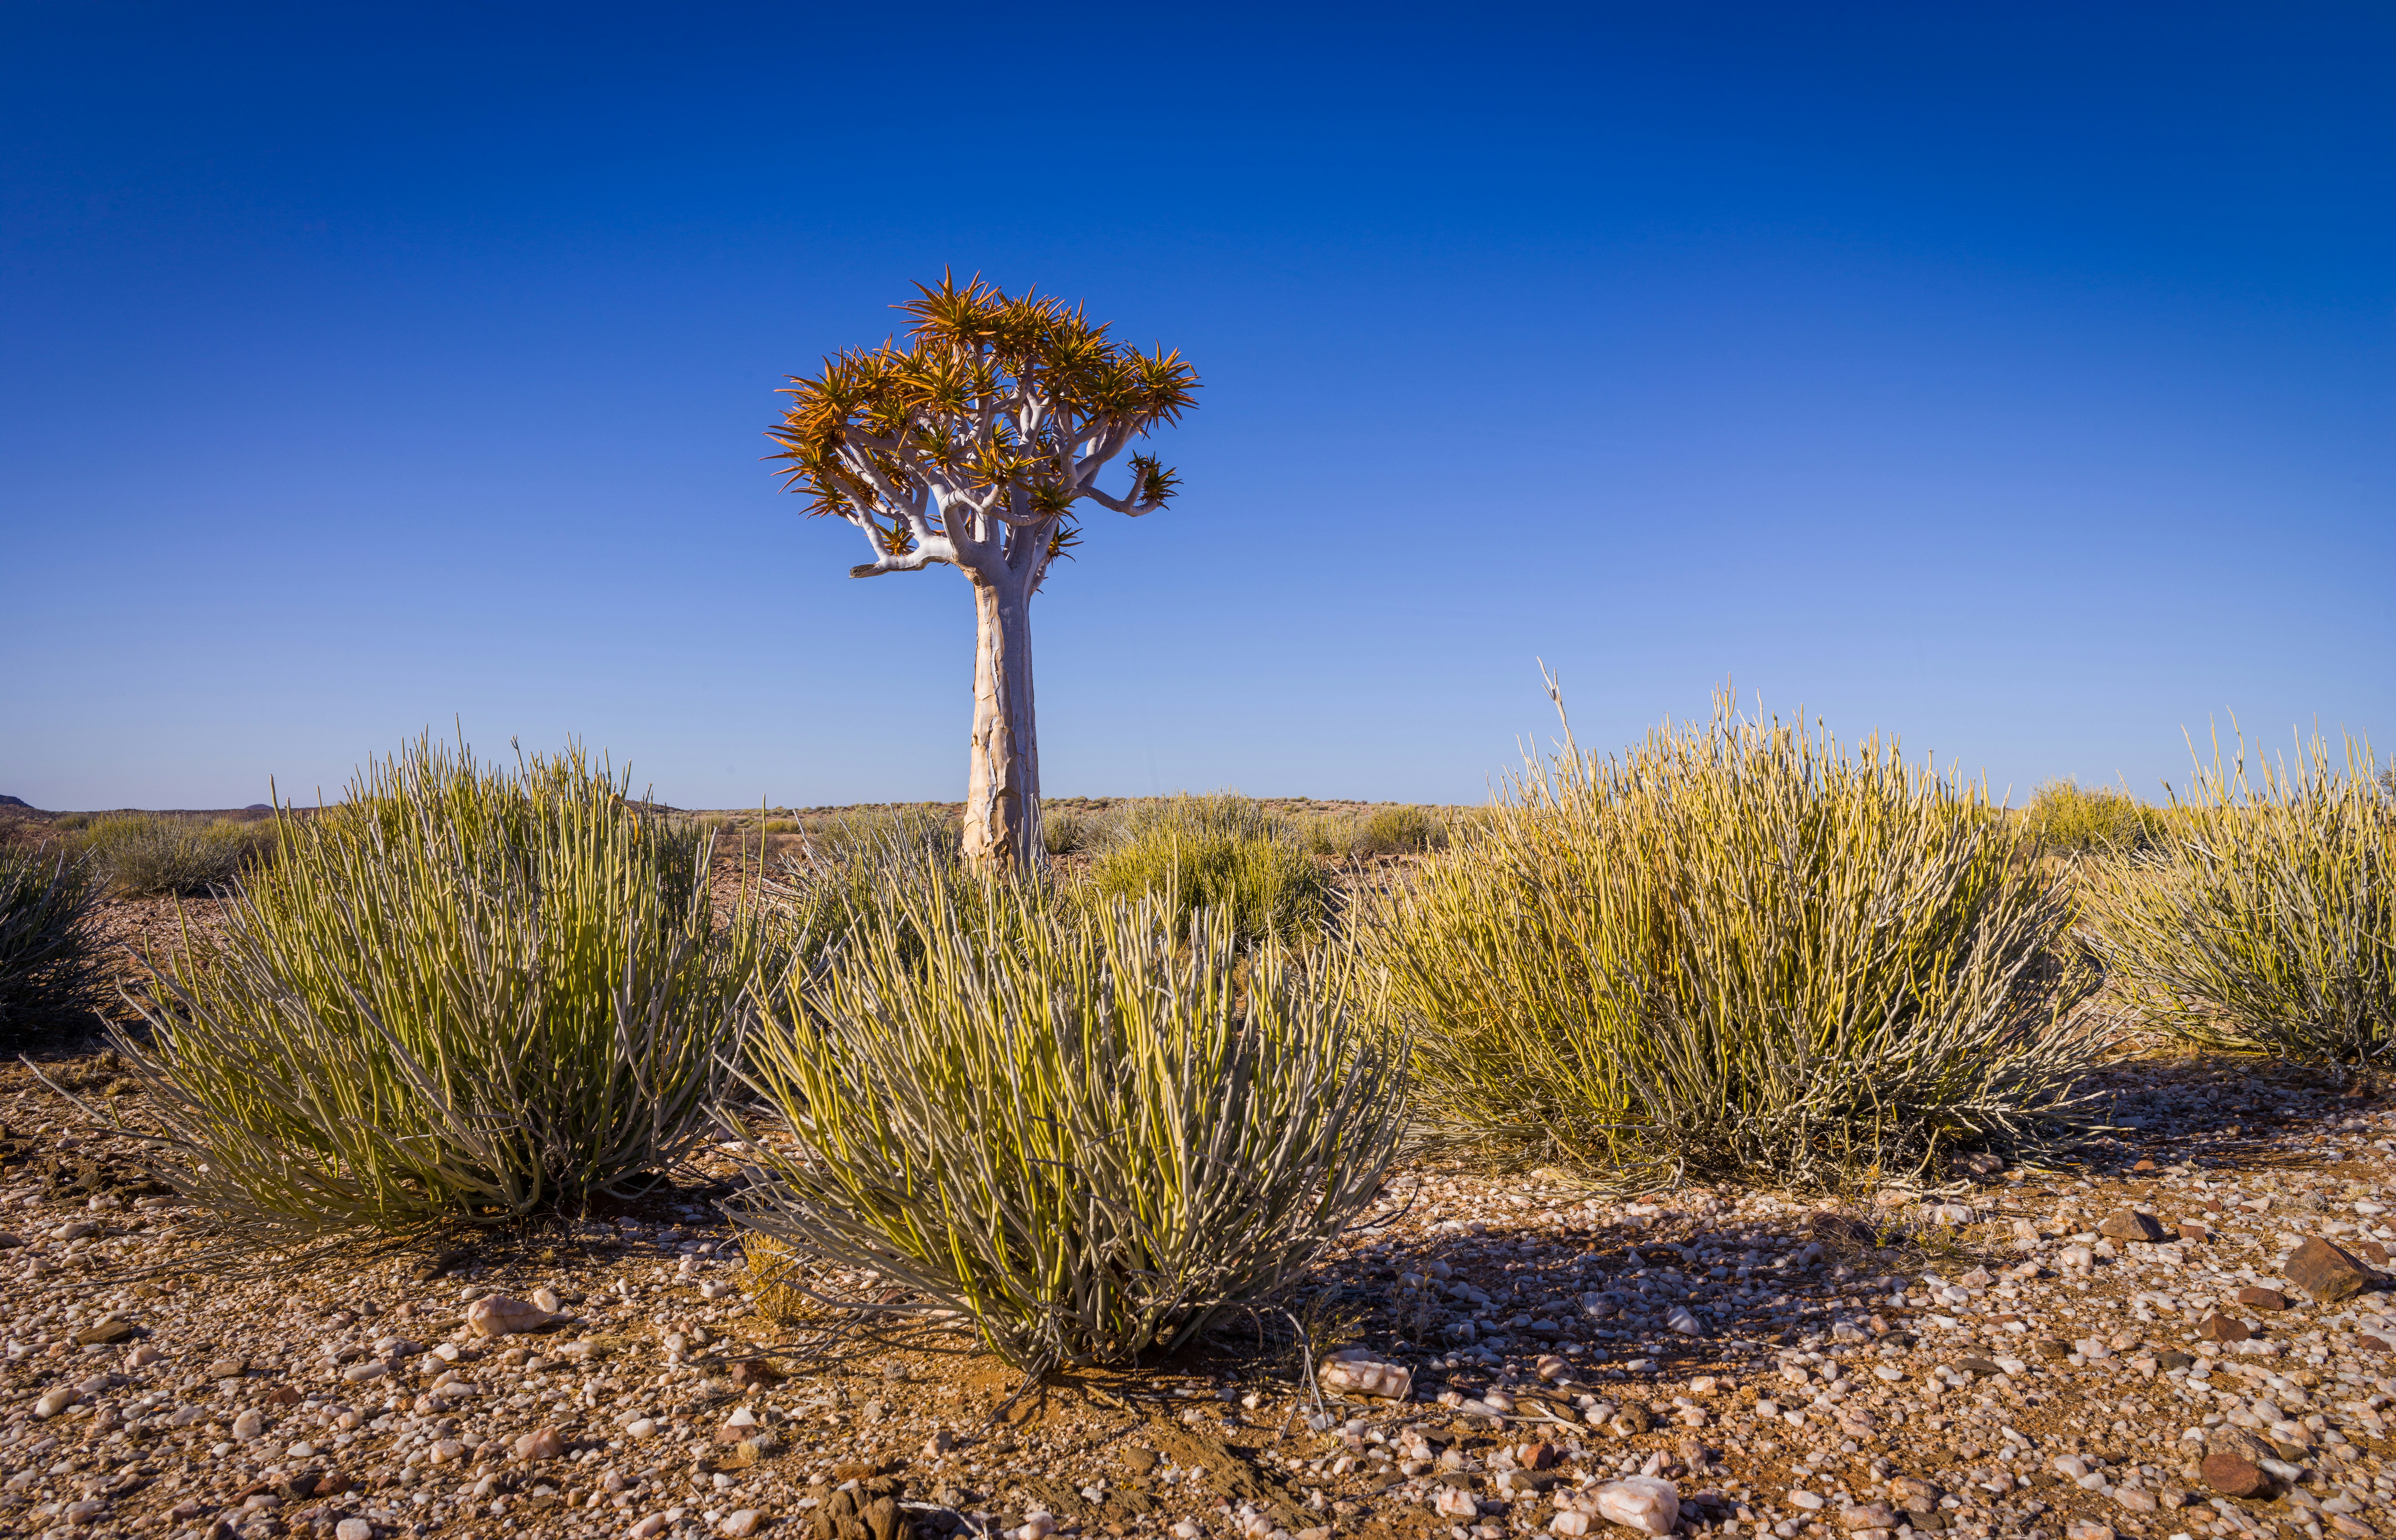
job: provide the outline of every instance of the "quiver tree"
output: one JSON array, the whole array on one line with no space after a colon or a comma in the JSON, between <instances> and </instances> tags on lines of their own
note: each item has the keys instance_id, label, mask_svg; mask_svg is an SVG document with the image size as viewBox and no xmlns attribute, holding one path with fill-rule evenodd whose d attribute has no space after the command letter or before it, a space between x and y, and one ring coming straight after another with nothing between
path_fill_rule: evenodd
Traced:
<instances>
[{"instance_id":1,"label":"quiver tree","mask_svg":"<svg viewBox=\"0 0 2396 1540\"><path fill-rule=\"evenodd\" d=\"M977 279L961 287L947 278L900 307L913 321L907 341L828 357L817 378L792 377L790 409L768 435L783 445L787 488L809 495L808 513L843 517L865 535L874 559L851 568L853 578L952 564L971 581L977 607L975 700L963 846L968 860L988 869L1032 865L1043 859L1029 606L1053 563L1079 541L1078 506L1085 500L1135 518L1165 506L1178 479L1151 454L1128 456L1129 485L1120 496L1098 488L1101 471L1158 422L1175 422L1193 403L1197 373L1175 352L1141 351L1109 339L1106 327L1054 297L1011 298Z\"/></svg>"}]
</instances>

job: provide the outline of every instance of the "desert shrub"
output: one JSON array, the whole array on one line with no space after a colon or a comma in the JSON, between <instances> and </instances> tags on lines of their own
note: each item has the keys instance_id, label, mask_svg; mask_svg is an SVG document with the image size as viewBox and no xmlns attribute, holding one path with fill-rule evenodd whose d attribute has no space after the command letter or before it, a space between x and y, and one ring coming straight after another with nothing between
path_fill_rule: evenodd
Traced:
<instances>
[{"instance_id":1,"label":"desert shrub","mask_svg":"<svg viewBox=\"0 0 2396 1540\"><path fill-rule=\"evenodd\" d=\"M819 968L787 973L750 1044L754 1087L785 1121L796 1148L763 1150L768 1179L747 1189L736 1216L804 1257L873 1271L929 1305L968 1312L987 1347L1020 1367L1112 1360L1182 1343L1231 1308L1282 1292L1368 1201L1396 1148L1407 1076L1403 1056L1350 1008L1350 976L1310 966L1278 945L1245 951L1211 913L1180 929L1154 900L1094 909L1043 904L1025 887L985 888L995 899L957 906L950 883L892 884L873 929L858 932Z\"/></svg>"},{"instance_id":2,"label":"desert shrub","mask_svg":"<svg viewBox=\"0 0 2396 1540\"><path fill-rule=\"evenodd\" d=\"M117 890L135 895L195 895L230 888L245 870L272 856L276 837L273 821L209 820L148 813L123 813L95 817L81 833L80 847Z\"/></svg>"},{"instance_id":3,"label":"desert shrub","mask_svg":"<svg viewBox=\"0 0 2396 1540\"><path fill-rule=\"evenodd\" d=\"M1303 841L1308 853L1353 858L1420 853L1444 847L1448 842L1448 826L1434 810L1409 804L1388 804L1359 814L1313 817L1304 825Z\"/></svg>"},{"instance_id":4,"label":"desert shrub","mask_svg":"<svg viewBox=\"0 0 2396 1540\"><path fill-rule=\"evenodd\" d=\"M723 936L713 934L702 838L625 803L626 787L576 751L502 771L423 742L359 776L342 803L281 825L281 856L229 903L222 942L154 976L148 1043L118 1032L116 1043L147 1084L149 1109L171 1140L163 1176L246 1228L287 1237L362 1226L401 1231L455 1218L491 1223L648 1186L704 1135L754 947L754 924L739 914Z\"/></svg>"},{"instance_id":5,"label":"desert shrub","mask_svg":"<svg viewBox=\"0 0 2396 1540\"><path fill-rule=\"evenodd\" d=\"M1114 831L1114 821L1096 812L1049 805L1041 810L1042 837L1045 850L1051 857L1086 855L1104 844Z\"/></svg>"},{"instance_id":6,"label":"desert shrub","mask_svg":"<svg viewBox=\"0 0 2396 1540\"><path fill-rule=\"evenodd\" d=\"M837 842L810 840L798 856L784 856L778 873L763 884L762 898L774 954L803 972L817 965L850 933L894 927L902 946L919 956L926 943L915 927L916 907L899 902L900 896L938 889L949 911L980 910L994 901L998 888L1023 884L1037 902L1048 902L1055 895L1046 883L1013 873L988 879L966 870L953 829L923 817L889 817L850 825L851 837Z\"/></svg>"},{"instance_id":7,"label":"desert shrub","mask_svg":"<svg viewBox=\"0 0 2396 1540\"><path fill-rule=\"evenodd\" d=\"M2025 815L2031 830L2042 843L2051 849L2086 855L2122 855L2149 848L2161 834L2163 822L2162 810L2148 806L2125 792L2100 789L2083 789L2069 777L2046 782L2036 790Z\"/></svg>"},{"instance_id":8,"label":"desert shrub","mask_svg":"<svg viewBox=\"0 0 2396 1540\"><path fill-rule=\"evenodd\" d=\"M1296 936L1319 927L1325 912L1328 883L1288 829L1254 801L1230 793L1185 795L1137 804L1124 816L1113 842L1092 861L1087 881L1100 900L1156 899L1178 926L1204 908L1241 940Z\"/></svg>"},{"instance_id":9,"label":"desert shrub","mask_svg":"<svg viewBox=\"0 0 2396 1540\"><path fill-rule=\"evenodd\" d=\"M95 958L87 922L100 888L88 865L64 850L26 845L0 846L0 1032L12 1034L69 1019L91 1006L96 980Z\"/></svg>"},{"instance_id":10,"label":"desert shrub","mask_svg":"<svg viewBox=\"0 0 2396 1540\"><path fill-rule=\"evenodd\" d=\"M1801 726L1736 719L1722 703L1707 726L1659 729L1617 759L1565 751L1527 770L1443 856L1376 908L1359 941L1388 976L1400 1018L1415 1025L1421 1100L1431 1130L1511 1158L1560 1160L1615 1179L1646 1181L1676 1170L1827 1182L1869 1165L1912 1166L1948 1142L2018 1139L2071 1116L2088 1048L2061 1023L2080 987L2060 988L2056 952L2069 916L2057 877L2040 872L2034 840L1974 787L1910 765L1876 741L1853 753Z\"/></svg>"},{"instance_id":11,"label":"desert shrub","mask_svg":"<svg viewBox=\"0 0 2396 1540\"><path fill-rule=\"evenodd\" d=\"M855 809L808 819L804 831L807 858L839 858L859 851L885 852L899 848L919 849L937 859L953 858L962 852L962 826L945 806L938 804L898 804Z\"/></svg>"},{"instance_id":12,"label":"desert shrub","mask_svg":"<svg viewBox=\"0 0 2396 1540\"><path fill-rule=\"evenodd\" d=\"M2316 738L2296 770L2266 763L2250 777L2243 750L2232 767L2202 766L2188 797L2175 801L2165 837L2148 855L2107 866L2087 878L2085 935L2134 1003L2158 1024L2202 1044L2299 1058L2344 1063L2381 1057L2396 1043L2396 804L2378 790L2379 771L2367 745L2349 743L2342 763Z\"/></svg>"},{"instance_id":13,"label":"desert shrub","mask_svg":"<svg viewBox=\"0 0 2396 1540\"><path fill-rule=\"evenodd\" d=\"M1419 806L1397 804L1375 808L1360 821L1351 850L1359 856L1370 856L1420 853L1443 847L1446 843L1446 827L1431 811Z\"/></svg>"},{"instance_id":14,"label":"desert shrub","mask_svg":"<svg viewBox=\"0 0 2396 1540\"><path fill-rule=\"evenodd\" d=\"M770 835L785 835L800 833L802 825L796 820L789 818L769 818L763 825L764 832Z\"/></svg>"}]
</instances>

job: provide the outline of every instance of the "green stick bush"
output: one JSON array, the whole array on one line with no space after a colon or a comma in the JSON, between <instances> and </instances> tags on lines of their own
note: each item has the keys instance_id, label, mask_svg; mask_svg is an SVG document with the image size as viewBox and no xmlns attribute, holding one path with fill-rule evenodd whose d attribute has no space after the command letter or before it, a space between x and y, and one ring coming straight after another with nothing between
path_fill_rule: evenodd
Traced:
<instances>
[{"instance_id":1,"label":"green stick bush","mask_svg":"<svg viewBox=\"0 0 2396 1540\"><path fill-rule=\"evenodd\" d=\"M276 838L272 821L207 820L153 813L124 813L93 817L81 834L81 849L118 891L132 895L203 895L232 887L246 870L271 856Z\"/></svg>"},{"instance_id":2,"label":"green stick bush","mask_svg":"<svg viewBox=\"0 0 2396 1540\"><path fill-rule=\"evenodd\" d=\"M1350 1003L1350 976L1308 965L1276 944L1244 952L1218 916L1203 910L1184 932L1156 900L1085 909L1046 903L1037 890L1007 884L964 896L946 878L912 884L889 876L876 923L853 934L814 972L788 974L749 1043L756 1087L794 1137L792 1148L766 1148L765 1180L750 1188L738 1217L802 1256L874 1271L932 1306L969 1312L988 1347L1019 1367L1118 1361L1183 1342L1239 1302L1274 1297L1368 1202L1398 1145L1407 1076L1403 1049L1378 1037Z\"/></svg>"},{"instance_id":3,"label":"green stick bush","mask_svg":"<svg viewBox=\"0 0 2396 1540\"><path fill-rule=\"evenodd\" d=\"M753 952L754 924L743 914L714 934L702 840L626 804L625 787L575 751L504 772L422 742L357 778L345 802L308 818L280 818L280 858L232 900L222 943L155 973L147 1043L119 1032L116 1044L147 1081L150 1109L172 1141L166 1178L239 1224L296 1237L359 1226L400 1231L454 1219L493 1223L648 1186L706 1134Z\"/></svg>"},{"instance_id":4,"label":"green stick bush","mask_svg":"<svg viewBox=\"0 0 2396 1540\"><path fill-rule=\"evenodd\" d=\"M2069 778L2046 782L2038 788L2025 815L2034 835L2049 849L2082 855L2121 856L2150 848L2163 833L2164 810L2146 805L2125 792L2100 789L2083 789Z\"/></svg>"},{"instance_id":5,"label":"green stick bush","mask_svg":"<svg viewBox=\"0 0 2396 1540\"><path fill-rule=\"evenodd\" d=\"M2266 763L2250 777L2243 746L2231 766L2201 766L2190 794L2173 808L2166 836L2148 856L2097 869L2087 877L2087 935L2098 955L2141 1013L2171 1031L2208 1046L2345 1064L2384 1057L2396 1042L2396 800L2387 795L2369 746L2349 741L2341 761L2315 738L2294 771Z\"/></svg>"},{"instance_id":6,"label":"green stick bush","mask_svg":"<svg viewBox=\"0 0 2396 1540\"><path fill-rule=\"evenodd\" d=\"M1216 912L1218 923L1242 940L1305 936L1321 929L1330 885L1289 829L1253 800L1230 793L1182 795L1137 804L1124 816L1116 840L1092 861L1087 876L1091 891L1102 900L1136 901L1151 896L1178 927L1203 908Z\"/></svg>"},{"instance_id":7,"label":"green stick bush","mask_svg":"<svg viewBox=\"0 0 2396 1540\"><path fill-rule=\"evenodd\" d=\"M96 994L97 966L88 923L100 889L88 864L56 847L0 844L0 1032L11 1035L68 1021L92 1007Z\"/></svg>"},{"instance_id":8,"label":"green stick bush","mask_svg":"<svg viewBox=\"0 0 2396 1540\"><path fill-rule=\"evenodd\" d=\"M1833 1183L1871 1166L1910 1167L1945 1143L2021 1139L2070 1115L2090 1049L2062 1024L2079 990L2062 985L2057 952L2070 916L2056 879L2041 872L2034 841L1974 787L1905 763L1893 747L1869 742L1854 754L1797 726L1737 720L1722 702L1709 725L1658 730L1617 760L1565 751L1530 767L1488 811L1366 918L1360 945L1389 976L1394 1006L1414 1028L1424 1115L1431 1132L1511 1159L1563 1161L1617 1181L1648 1181L1678 1172Z\"/></svg>"}]
</instances>

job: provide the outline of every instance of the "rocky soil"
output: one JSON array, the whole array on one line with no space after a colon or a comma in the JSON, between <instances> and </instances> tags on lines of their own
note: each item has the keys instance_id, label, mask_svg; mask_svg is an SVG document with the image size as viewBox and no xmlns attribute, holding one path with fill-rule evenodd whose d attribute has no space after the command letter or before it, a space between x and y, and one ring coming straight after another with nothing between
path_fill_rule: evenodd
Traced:
<instances>
[{"instance_id":1,"label":"rocky soil","mask_svg":"<svg viewBox=\"0 0 2396 1540\"><path fill-rule=\"evenodd\" d=\"M771 1533L859 1540L979 1533L1471 1540L1631 1531L1617 1520L1696 1533L1856 1540L2370 1535L2390 1531L2390 1313L2379 1280L2392 1122L2368 1094L2238 1062L2156 1057L2118 1067L2120 1137L2068 1166L1990 1170L1941 1191L1863 1190L1845 1202L1692 1188L1630 1203L1593 1199L1557 1175L1501 1176L1426 1165L1395 1175L1376 1226L1341 1246L1299 1309L1315 1343L1410 1369L1408 1399L1306 1392L1293 1331L1276 1317L1238 1320L1201 1348L1135 1374L1065 1374L1031 1396L956 1325L808 1308L787 1316L717 1213L729 1159L667 1193L555 1228L427 1255L346 1248L304 1266L266 1268L153 1187L127 1142L92 1135L20 1067L0 1082L0 1533L32 1534L634 1535ZM104 1055L48 1062L51 1077L96 1101L125 1086ZM875 1298L870 1279L815 1278L839 1298Z\"/></svg>"}]
</instances>

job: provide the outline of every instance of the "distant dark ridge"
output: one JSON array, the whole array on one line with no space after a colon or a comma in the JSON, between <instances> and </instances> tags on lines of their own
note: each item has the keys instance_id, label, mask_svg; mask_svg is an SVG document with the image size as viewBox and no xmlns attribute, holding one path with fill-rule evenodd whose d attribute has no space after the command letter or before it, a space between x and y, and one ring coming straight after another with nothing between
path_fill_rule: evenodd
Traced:
<instances>
[{"instance_id":1,"label":"distant dark ridge","mask_svg":"<svg viewBox=\"0 0 2396 1540\"><path fill-rule=\"evenodd\" d=\"M31 804L17 797L7 795L0 795L0 807L9 807L23 808L32 811Z\"/></svg>"}]
</instances>

